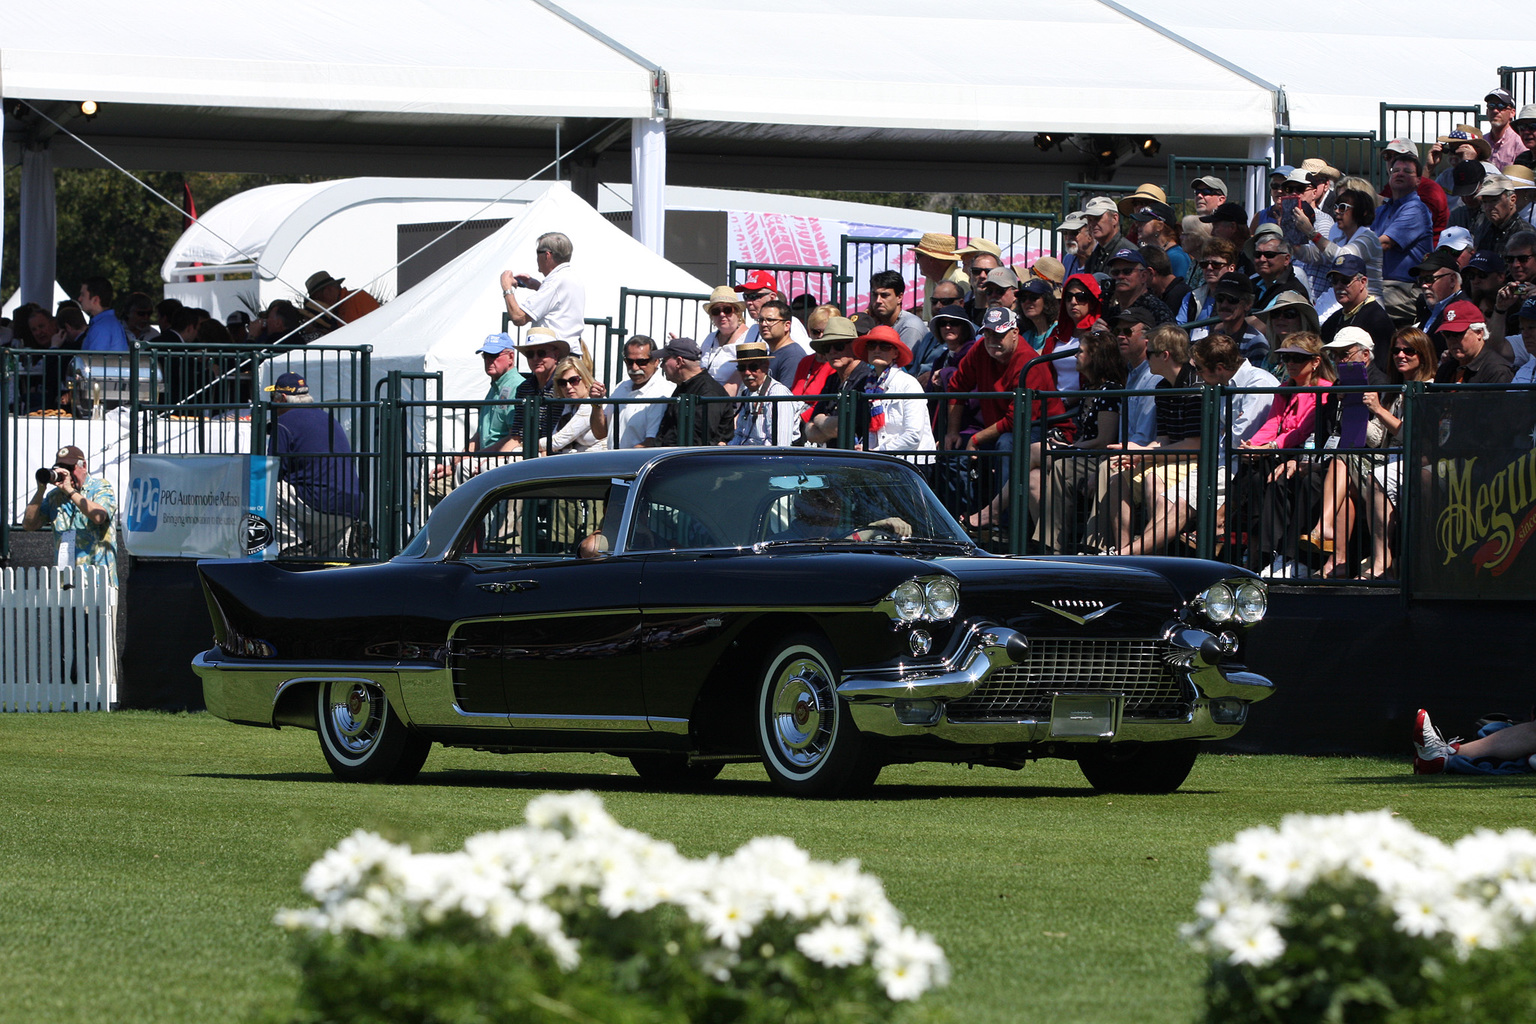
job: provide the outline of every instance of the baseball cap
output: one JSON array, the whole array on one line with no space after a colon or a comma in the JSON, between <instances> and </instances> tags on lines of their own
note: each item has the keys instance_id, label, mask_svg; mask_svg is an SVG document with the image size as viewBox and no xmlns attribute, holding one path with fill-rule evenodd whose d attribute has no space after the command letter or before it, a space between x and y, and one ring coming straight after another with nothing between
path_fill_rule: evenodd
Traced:
<instances>
[{"instance_id":1,"label":"baseball cap","mask_svg":"<svg viewBox=\"0 0 1536 1024\"><path fill-rule=\"evenodd\" d=\"M1228 189L1224 181L1218 177L1209 175L1194 179L1191 184L1191 191L1203 190L1209 192L1213 192L1225 196L1229 194Z\"/></svg>"},{"instance_id":2,"label":"baseball cap","mask_svg":"<svg viewBox=\"0 0 1536 1024\"><path fill-rule=\"evenodd\" d=\"M695 362L701 361L702 354L694 339L684 337L671 339L661 350L660 356L664 358L671 356Z\"/></svg>"},{"instance_id":3,"label":"baseball cap","mask_svg":"<svg viewBox=\"0 0 1536 1024\"><path fill-rule=\"evenodd\" d=\"M1105 196L1097 196L1090 199L1083 209L1083 214L1089 218L1117 212L1118 208L1113 200Z\"/></svg>"},{"instance_id":4,"label":"baseball cap","mask_svg":"<svg viewBox=\"0 0 1536 1024\"><path fill-rule=\"evenodd\" d=\"M250 324L252 319L248 313L242 310L238 310L229 314L226 320L226 326L245 325Z\"/></svg>"},{"instance_id":5,"label":"baseball cap","mask_svg":"<svg viewBox=\"0 0 1536 1024\"><path fill-rule=\"evenodd\" d=\"M1417 159L1419 155L1418 146L1412 141L1405 138L1399 138L1389 141L1383 148L1383 154L1399 154L1411 156Z\"/></svg>"},{"instance_id":6,"label":"baseball cap","mask_svg":"<svg viewBox=\"0 0 1536 1024\"><path fill-rule=\"evenodd\" d=\"M1067 215L1058 229L1058 232L1067 231L1077 232L1087 225L1087 219L1084 213L1080 211L1073 211Z\"/></svg>"},{"instance_id":7,"label":"baseball cap","mask_svg":"<svg viewBox=\"0 0 1536 1024\"><path fill-rule=\"evenodd\" d=\"M1463 161L1453 168L1451 195L1465 197L1477 192L1486 175L1486 169L1481 161Z\"/></svg>"},{"instance_id":8,"label":"baseball cap","mask_svg":"<svg viewBox=\"0 0 1536 1024\"><path fill-rule=\"evenodd\" d=\"M72 445L59 448L54 459L54 465L72 467L85 459L82 449Z\"/></svg>"},{"instance_id":9,"label":"baseball cap","mask_svg":"<svg viewBox=\"0 0 1536 1024\"><path fill-rule=\"evenodd\" d=\"M300 374L293 372L285 372L276 379L275 383L266 387L263 391L289 395L306 395L310 393L306 381Z\"/></svg>"},{"instance_id":10,"label":"baseball cap","mask_svg":"<svg viewBox=\"0 0 1536 1024\"><path fill-rule=\"evenodd\" d=\"M1017 324L1017 320L1013 311L1001 306L994 306L987 309L983 319L983 330L998 333L1004 333L1015 328Z\"/></svg>"},{"instance_id":11,"label":"baseball cap","mask_svg":"<svg viewBox=\"0 0 1536 1024\"><path fill-rule=\"evenodd\" d=\"M1242 273L1229 273L1218 279L1213 288L1213 294L1229 294L1246 297L1254 294L1253 282Z\"/></svg>"},{"instance_id":12,"label":"baseball cap","mask_svg":"<svg viewBox=\"0 0 1536 1024\"><path fill-rule=\"evenodd\" d=\"M1506 265L1504 261L1497 253L1490 250L1480 250L1475 253L1465 266L1463 270L1471 270L1486 273L1501 273L1505 271Z\"/></svg>"},{"instance_id":13,"label":"baseball cap","mask_svg":"<svg viewBox=\"0 0 1536 1024\"><path fill-rule=\"evenodd\" d=\"M1483 314L1477 306L1466 300L1459 300L1450 304L1445 310L1437 330L1441 331L1462 332L1472 326L1486 323Z\"/></svg>"},{"instance_id":14,"label":"baseball cap","mask_svg":"<svg viewBox=\"0 0 1536 1024\"><path fill-rule=\"evenodd\" d=\"M1042 295L1052 294L1055 290L1051 281L1040 277L1035 277L1022 285L1019 291L1031 295Z\"/></svg>"},{"instance_id":15,"label":"baseball cap","mask_svg":"<svg viewBox=\"0 0 1536 1024\"><path fill-rule=\"evenodd\" d=\"M1144 305L1134 304L1119 312L1114 318L1114 323L1140 323L1150 327L1157 325L1157 318L1150 308Z\"/></svg>"},{"instance_id":16,"label":"baseball cap","mask_svg":"<svg viewBox=\"0 0 1536 1024\"><path fill-rule=\"evenodd\" d=\"M1201 221L1207 223L1228 223L1247 224L1248 218L1243 205L1229 201L1224 203L1213 212L1200 217Z\"/></svg>"},{"instance_id":17,"label":"baseball cap","mask_svg":"<svg viewBox=\"0 0 1536 1024\"><path fill-rule=\"evenodd\" d=\"M1459 269L1459 260L1456 251L1443 248L1438 248L1426 256L1420 263L1410 268L1409 272L1412 276L1417 277L1443 269Z\"/></svg>"},{"instance_id":18,"label":"baseball cap","mask_svg":"<svg viewBox=\"0 0 1536 1024\"><path fill-rule=\"evenodd\" d=\"M1115 251L1107 262L1112 263L1118 261L1129 262L1136 265L1146 266L1145 260L1137 249L1132 247L1124 247Z\"/></svg>"},{"instance_id":19,"label":"baseball cap","mask_svg":"<svg viewBox=\"0 0 1536 1024\"><path fill-rule=\"evenodd\" d=\"M477 350L477 354L497 355L506 350L516 348L516 342L509 334L503 333L493 334L486 337L481 347Z\"/></svg>"},{"instance_id":20,"label":"baseball cap","mask_svg":"<svg viewBox=\"0 0 1536 1024\"><path fill-rule=\"evenodd\" d=\"M1367 273L1367 268L1364 260L1359 256L1352 253L1345 253L1336 257L1328 272L1327 277L1339 276L1350 279Z\"/></svg>"},{"instance_id":21,"label":"baseball cap","mask_svg":"<svg viewBox=\"0 0 1536 1024\"><path fill-rule=\"evenodd\" d=\"M989 272L986 284L982 287L995 286L1003 290L1010 288L1017 288L1020 282L1016 272L1007 267L1000 267Z\"/></svg>"},{"instance_id":22,"label":"baseball cap","mask_svg":"<svg viewBox=\"0 0 1536 1024\"><path fill-rule=\"evenodd\" d=\"M1441 233L1439 245L1442 248L1449 248L1459 252L1472 247L1473 239L1469 230L1465 227L1455 226L1444 229Z\"/></svg>"},{"instance_id":23,"label":"baseball cap","mask_svg":"<svg viewBox=\"0 0 1536 1024\"><path fill-rule=\"evenodd\" d=\"M1519 309L1518 317L1522 325L1531 324L1536 324L1536 296L1526 299Z\"/></svg>"},{"instance_id":24,"label":"baseball cap","mask_svg":"<svg viewBox=\"0 0 1536 1024\"><path fill-rule=\"evenodd\" d=\"M1296 169L1291 165L1279 165L1271 170L1270 175L1271 182L1277 177L1284 179L1288 177Z\"/></svg>"},{"instance_id":25,"label":"baseball cap","mask_svg":"<svg viewBox=\"0 0 1536 1024\"><path fill-rule=\"evenodd\" d=\"M1484 98L1485 101L1494 101L1501 105L1513 108L1516 105L1513 97L1510 92L1502 88L1497 88L1486 94Z\"/></svg>"},{"instance_id":26,"label":"baseball cap","mask_svg":"<svg viewBox=\"0 0 1536 1024\"><path fill-rule=\"evenodd\" d=\"M1508 178L1502 174L1486 176L1474 193L1481 198L1490 198L1502 195L1505 192L1514 190L1514 183Z\"/></svg>"},{"instance_id":27,"label":"baseball cap","mask_svg":"<svg viewBox=\"0 0 1536 1024\"><path fill-rule=\"evenodd\" d=\"M1168 225L1175 225L1177 221L1172 209L1167 203L1151 200L1137 203L1133 219L1140 223L1145 223L1156 220Z\"/></svg>"},{"instance_id":28,"label":"baseball cap","mask_svg":"<svg viewBox=\"0 0 1536 1024\"><path fill-rule=\"evenodd\" d=\"M1345 326L1339 330L1332 340L1323 345L1323 349L1344 349L1356 346L1362 346L1368 351L1374 351L1374 342L1370 334L1362 328L1354 326Z\"/></svg>"},{"instance_id":29,"label":"baseball cap","mask_svg":"<svg viewBox=\"0 0 1536 1024\"><path fill-rule=\"evenodd\" d=\"M745 293L757 291L770 291L777 292L777 284L772 273L760 270L752 273L743 283L735 285L733 290L740 293Z\"/></svg>"}]
</instances>

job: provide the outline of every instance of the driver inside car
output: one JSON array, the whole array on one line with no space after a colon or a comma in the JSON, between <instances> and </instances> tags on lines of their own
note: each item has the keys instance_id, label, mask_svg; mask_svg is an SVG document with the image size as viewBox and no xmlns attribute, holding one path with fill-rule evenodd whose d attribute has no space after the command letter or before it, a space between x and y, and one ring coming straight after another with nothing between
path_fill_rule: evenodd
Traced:
<instances>
[{"instance_id":1,"label":"driver inside car","mask_svg":"<svg viewBox=\"0 0 1536 1024\"><path fill-rule=\"evenodd\" d=\"M884 535L905 539L912 536L914 530L906 520L892 516L868 523L850 532L846 532L842 502L833 488L817 488L799 491L794 495L793 515L784 529L773 536L772 540L825 539L844 539L858 541L872 541Z\"/></svg>"}]
</instances>

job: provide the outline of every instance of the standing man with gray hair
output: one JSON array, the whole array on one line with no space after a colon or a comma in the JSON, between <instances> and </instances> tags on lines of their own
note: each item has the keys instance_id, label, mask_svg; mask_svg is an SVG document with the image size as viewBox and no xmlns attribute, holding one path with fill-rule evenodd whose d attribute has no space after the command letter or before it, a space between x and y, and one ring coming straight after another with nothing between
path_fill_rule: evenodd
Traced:
<instances>
[{"instance_id":1,"label":"standing man with gray hair","mask_svg":"<svg viewBox=\"0 0 1536 1024\"><path fill-rule=\"evenodd\" d=\"M583 284L570 271L569 265L573 252L572 241L564 233L550 232L539 236L536 245L536 267L541 279L526 273L502 272L500 280L507 312L513 325L521 327L530 325L552 329L558 339L572 345L581 341L585 327L585 292ZM519 301L517 294L519 287L533 293L526 303Z\"/></svg>"}]
</instances>

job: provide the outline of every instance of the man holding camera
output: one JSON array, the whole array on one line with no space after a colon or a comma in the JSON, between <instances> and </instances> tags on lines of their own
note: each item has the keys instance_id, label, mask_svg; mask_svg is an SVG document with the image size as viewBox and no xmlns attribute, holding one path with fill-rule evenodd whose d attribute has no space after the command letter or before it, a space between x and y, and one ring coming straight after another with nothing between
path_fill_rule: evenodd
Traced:
<instances>
[{"instance_id":1,"label":"man holding camera","mask_svg":"<svg viewBox=\"0 0 1536 1024\"><path fill-rule=\"evenodd\" d=\"M52 467L36 470L37 491L25 507L23 529L34 532L50 525L59 544L57 564L61 566L78 565L108 566L111 584L117 584L113 522L116 511L115 495L110 484L101 477L88 477L84 453L76 446L59 448Z\"/></svg>"}]
</instances>

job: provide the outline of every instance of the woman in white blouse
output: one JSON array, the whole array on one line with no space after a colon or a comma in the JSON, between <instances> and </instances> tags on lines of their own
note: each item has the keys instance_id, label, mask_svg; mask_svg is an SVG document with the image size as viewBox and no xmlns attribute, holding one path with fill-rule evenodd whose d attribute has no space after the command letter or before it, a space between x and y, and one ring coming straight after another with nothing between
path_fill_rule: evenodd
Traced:
<instances>
[{"instance_id":1,"label":"woman in white blouse","mask_svg":"<svg viewBox=\"0 0 1536 1024\"><path fill-rule=\"evenodd\" d=\"M585 360L574 356L566 356L557 365L554 372L555 395L574 402L563 407L554 432L548 440L540 442L541 454L550 455L586 451L601 444L607 437L608 425L603 406L598 404L574 404L575 401L601 397L593 392L595 380Z\"/></svg>"},{"instance_id":2,"label":"woman in white blouse","mask_svg":"<svg viewBox=\"0 0 1536 1024\"><path fill-rule=\"evenodd\" d=\"M893 328L881 324L855 341L853 347L856 357L873 367L876 375L866 390L887 396L880 400L884 421L877 429L872 422L867 444L867 450L890 452L933 451L936 447L923 388L916 378L901 368L911 364L912 353ZM920 396L911 398L894 398L902 395Z\"/></svg>"}]
</instances>

